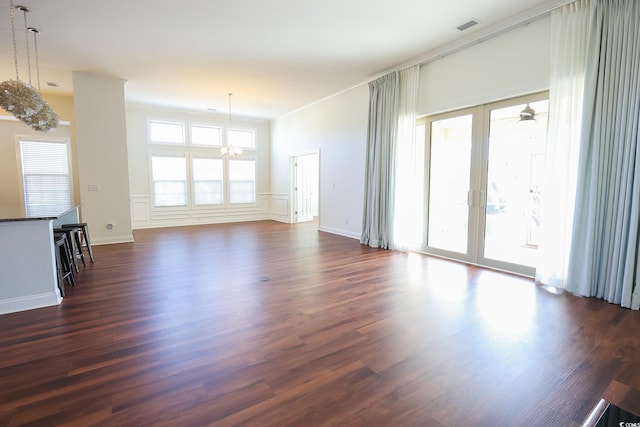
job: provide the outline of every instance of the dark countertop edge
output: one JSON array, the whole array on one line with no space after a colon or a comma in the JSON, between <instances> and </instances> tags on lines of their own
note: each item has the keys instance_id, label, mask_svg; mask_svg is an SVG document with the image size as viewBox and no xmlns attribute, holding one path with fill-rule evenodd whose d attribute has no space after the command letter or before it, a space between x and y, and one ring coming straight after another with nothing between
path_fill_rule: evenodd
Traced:
<instances>
[{"instance_id":1,"label":"dark countertop edge","mask_svg":"<svg viewBox=\"0 0 640 427\"><path fill-rule=\"evenodd\" d=\"M57 214L53 214L45 216L24 217L8 218L0 218L0 223L5 222L16 222L33 221L54 220L58 219L67 213L79 207L79 205L75 205Z\"/></svg>"}]
</instances>

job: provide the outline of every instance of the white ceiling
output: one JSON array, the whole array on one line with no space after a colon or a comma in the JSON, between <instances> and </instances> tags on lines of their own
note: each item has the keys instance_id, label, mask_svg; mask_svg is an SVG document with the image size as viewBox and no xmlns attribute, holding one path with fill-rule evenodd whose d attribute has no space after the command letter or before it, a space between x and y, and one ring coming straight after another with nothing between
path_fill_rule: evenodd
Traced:
<instances>
[{"instance_id":1,"label":"white ceiling","mask_svg":"<svg viewBox=\"0 0 640 427\"><path fill-rule=\"evenodd\" d=\"M125 96L128 102L161 105L182 109L205 111L210 107L222 112L228 111L228 92L233 92L232 109L234 114L266 118L273 118L373 78L383 72L457 40L472 38L512 21L546 10L563 1L553 0L187 0L170 2L165 0L13 0L32 9L27 17L29 26L40 29L38 40L42 91L72 92L71 70L91 72L126 79ZM10 26L9 0L0 1L0 81L15 78ZM16 11L16 19L20 73L21 80L28 81L23 12ZM456 26L474 18L481 23L464 32L457 31ZM52 91L44 82L56 82L60 87Z\"/></svg>"}]
</instances>

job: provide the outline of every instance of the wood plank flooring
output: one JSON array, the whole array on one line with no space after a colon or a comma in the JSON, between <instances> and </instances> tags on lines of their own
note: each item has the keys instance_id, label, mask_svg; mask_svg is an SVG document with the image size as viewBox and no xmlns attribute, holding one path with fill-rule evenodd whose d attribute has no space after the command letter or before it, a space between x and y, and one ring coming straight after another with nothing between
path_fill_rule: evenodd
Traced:
<instances>
[{"instance_id":1,"label":"wood plank flooring","mask_svg":"<svg viewBox=\"0 0 640 427\"><path fill-rule=\"evenodd\" d=\"M63 305L0 316L0 425L136 426L579 426L625 364L640 361L640 314L599 300L552 294L522 278L421 255L377 250L361 246L356 240L320 232L309 227L267 222L199 226L135 231L135 243L94 247L96 261L79 274L77 288L69 288Z\"/></svg>"}]
</instances>

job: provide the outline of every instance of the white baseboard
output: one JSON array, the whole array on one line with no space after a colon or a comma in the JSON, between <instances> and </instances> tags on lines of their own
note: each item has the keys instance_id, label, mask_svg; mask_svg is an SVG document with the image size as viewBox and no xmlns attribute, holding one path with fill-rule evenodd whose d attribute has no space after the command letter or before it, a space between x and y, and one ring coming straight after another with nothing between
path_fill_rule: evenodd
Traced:
<instances>
[{"instance_id":1,"label":"white baseboard","mask_svg":"<svg viewBox=\"0 0 640 427\"><path fill-rule=\"evenodd\" d=\"M31 295L24 297L1 300L0 303L0 314L4 314L28 310L51 306L58 305L62 300L55 291L49 293Z\"/></svg>"},{"instance_id":2,"label":"white baseboard","mask_svg":"<svg viewBox=\"0 0 640 427\"><path fill-rule=\"evenodd\" d=\"M149 221L145 223L133 223L133 230L144 229L149 229L202 225L206 225L230 223L249 222L272 219L267 216L236 216L234 217L228 217L210 218L201 220L187 219L173 219Z\"/></svg>"},{"instance_id":3,"label":"white baseboard","mask_svg":"<svg viewBox=\"0 0 640 427\"><path fill-rule=\"evenodd\" d=\"M130 243L135 241L132 234L128 235L114 236L106 238L104 237L91 238L91 242L92 246L123 243Z\"/></svg>"},{"instance_id":4,"label":"white baseboard","mask_svg":"<svg viewBox=\"0 0 640 427\"><path fill-rule=\"evenodd\" d=\"M331 228L330 227L320 226L318 231L321 231L346 237L353 238L353 239L360 240L360 235L349 231Z\"/></svg>"}]
</instances>

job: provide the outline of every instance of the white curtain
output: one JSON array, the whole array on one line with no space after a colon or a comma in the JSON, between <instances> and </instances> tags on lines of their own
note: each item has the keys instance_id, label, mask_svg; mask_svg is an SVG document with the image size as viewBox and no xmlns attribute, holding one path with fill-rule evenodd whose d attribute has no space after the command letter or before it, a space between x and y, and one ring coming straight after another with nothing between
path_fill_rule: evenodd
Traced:
<instances>
[{"instance_id":1,"label":"white curtain","mask_svg":"<svg viewBox=\"0 0 640 427\"><path fill-rule=\"evenodd\" d=\"M395 203L392 216L393 231L391 245L392 249L403 250L419 248L421 244L423 219L424 167L424 141L416 141L416 122L419 76L419 65L399 71L399 97L395 165Z\"/></svg>"},{"instance_id":2,"label":"white curtain","mask_svg":"<svg viewBox=\"0 0 640 427\"><path fill-rule=\"evenodd\" d=\"M392 239L392 212L394 204L395 156L395 146L397 131L398 91L398 73L394 72L369 82L369 118L365 172L365 194L361 243L366 244L372 247L389 249Z\"/></svg>"},{"instance_id":3,"label":"white curtain","mask_svg":"<svg viewBox=\"0 0 640 427\"><path fill-rule=\"evenodd\" d=\"M640 214L640 2L636 0L592 0L585 87L581 153L578 174L574 223L567 289L578 294L597 297L636 310L640 308L640 262L638 258Z\"/></svg>"},{"instance_id":4,"label":"white curtain","mask_svg":"<svg viewBox=\"0 0 640 427\"><path fill-rule=\"evenodd\" d=\"M582 112L589 20L589 0L578 0L572 3L554 10L551 16L551 41L550 100L545 172L545 185L543 191L541 234L538 251L539 259L536 271L536 280L541 283L566 289L569 257L571 241L582 117Z\"/></svg>"},{"instance_id":5,"label":"white curtain","mask_svg":"<svg viewBox=\"0 0 640 427\"><path fill-rule=\"evenodd\" d=\"M390 73L369 83L370 98L366 164L365 169L365 195L361 243L374 247L405 250L412 246L419 246L419 242L414 242L415 238L422 236L422 184L424 180L420 177L424 156L419 154L420 148L416 146L415 135L419 72L419 66L414 66L403 70Z\"/></svg>"}]
</instances>

